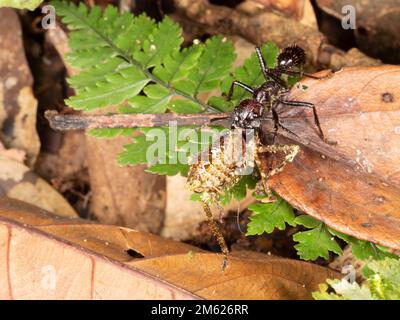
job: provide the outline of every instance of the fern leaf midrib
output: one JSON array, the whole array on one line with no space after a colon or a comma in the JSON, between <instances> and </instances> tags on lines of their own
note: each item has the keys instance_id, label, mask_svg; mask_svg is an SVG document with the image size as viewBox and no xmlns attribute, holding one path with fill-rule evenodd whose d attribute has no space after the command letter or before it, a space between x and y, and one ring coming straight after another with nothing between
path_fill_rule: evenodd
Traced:
<instances>
[{"instance_id":1,"label":"fern leaf midrib","mask_svg":"<svg viewBox=\"0 0 400 320\"><path fill-rule=\"evenodd\" d=\"M104 41L114 50L127 61L133 65L134 65L148 77L152 81L168 89L172 95L179 95L195 103L200 105L204 111L208 110L209 111L217 112L221 112L221 110L205 104L199 100L190 96L183 92L170 86L162 81L162 80L155 76L138 62L125 52L119 48L115 46L113 42L101 33L95 28L88 24L86 20L81 18L78 14L77 16L74 11L69 10L69 7L67 7L67 11L73 16L80 21L96 34Z\"/></svg>"},{"instance_id":2,"label":"fern leaf midrib","mask_svg":"<svg viewBox=\"0 0 400 320\"><path fill-rule=\"evenodd\" d=\"M197 95L200 93L198 92L200 87L203 83L204 80L206 76L210 70L212 66L211 62L207 67L206 72L203 73L201 78L199 82L198 82L196 87L194 91L194 97L197 98ZM221 43L222 42L218 43L217 53L218 53L221 47Z\"/></svg>"},{"instance_id":3,"label":"fern leaf midrib","mask_svg":"<svg viewBox=\"0 0 400 320\"><path fill-rule=\"evenodd\" d=\"M180 64L175 68L174 72L173 72L168 80L168 86L171 86L171 83L178 72L180 68L188 58L189 57L189 53L185 55L182 60Z\"/></svg>"}]
</instances>

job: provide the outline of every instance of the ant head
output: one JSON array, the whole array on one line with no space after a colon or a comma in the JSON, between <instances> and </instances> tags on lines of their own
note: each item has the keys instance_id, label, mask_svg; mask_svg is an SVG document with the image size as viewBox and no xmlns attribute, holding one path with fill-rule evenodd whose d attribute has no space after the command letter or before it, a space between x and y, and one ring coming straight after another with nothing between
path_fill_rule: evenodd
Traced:
<instances>
[{"instance_id":1,"label":"ant head","mask_svg":"<svg viewBox=\"0 0 400 320\"><path fill-rule=\"evenodd\" d=\"M281 69L290 69L294 67L304 65L306 61L305 58L305 51L300 47L296 45L292 45L282 50L278 57L278 63L277 67Z\"/></svg>"},{"instance_id":2,"label":"ant head","mask_svg":"<svg viewBox=\"0 0 400 320\"><path fill-rule=\"evenodd\" d=\"M253 129L259 128L261 125L260 117L261 118L263 114L263 105L253 99L246 99L242 101L236 106L233 112L232 117L232 128Z\"/></svg>"}]
</instances>

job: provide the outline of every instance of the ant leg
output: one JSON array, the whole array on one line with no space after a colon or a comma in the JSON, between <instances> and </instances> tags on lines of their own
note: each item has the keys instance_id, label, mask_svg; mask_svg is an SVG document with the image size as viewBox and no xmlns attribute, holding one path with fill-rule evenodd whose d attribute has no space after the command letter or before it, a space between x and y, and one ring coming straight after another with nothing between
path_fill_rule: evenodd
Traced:
<instances>
[{"instance_id":1,"label":"ant leg","mask_svg":"<svg viewBox=\"0 0 400 320\"><path fill-rule=\"evenodd\" d=\"M227 246L224 238L216 222L214 221L212 213L210 208L208 204L204 201L202 201L202 203L203 209L206 214L209 226L214 236L217 240L224 256L224 257L221 268L223 272L228 264L228 260L229 250Z\"/></svg>"},{"instance_id":2,"label":"ant leg","mask_svg":"<svg viewBox=\"0 0 400 320\"><path fill-rule=\"evenodd\" d=\"M271 109L273 118L274 126L274 130L273 134L272 143L270 143L274 145L277 134L278 128L280 123L279 118L277 112L273 109Z\"/></svg>"},{"instance_id":3,"label":"ant leg","mask_svg":"<svg viewBox=\"0 0 400 320\"><path fill-rule=\"evenodd\" d=\"M274 127L275 125L275 124L279 127L293 135L297 137L299 137L298 135L289 129L282 125L282 124L279 119L278 114L274 108L271 108L272 113L274 120ZM276 135L276 134L274 131L274 140Z\"/></svg>"},{"instance_id":4,"label":"ant leg","mask_svg":"<svg viewBox=\"0 0 400 320\"><path fill-rule=\"evenodd\" d=\"M233 92L234 87L235 85L240 87L253 94L254 93L254 89L247 85L239 81L235 80L236 81L233 81L230 87L229 91L227 95L227 100L229 101L231 99Z\"/></svg>"},{"instance_id":5,"label":"ant leg","mask_svg":"<svg viewBox=\"0 0 400 320\"><path fill-rule=\"evenodd\" d=\"M265 62L265 61L262 55L261 50L259 47L256 47L256 53L259 63L261 69L265 79L266 80L272 79L283 87L287 87L286 83L277 75L273 72L274 69L267 68Z\"/></svg>"},{"instance_id":6,"label":"ant leg","mask_svg":"<svg viewBox=\"0 0 400 320\"><path fill-rule=\"evenodd\" d=\"M332 71L326 75L324 76L315 76L308 73L306 73L299 71L286 70L282 70L282 74L283 73L290 76L303 77L303 76L306 77L313 79L320 80L326 79L332 76Z\"/></svg>"},{"instance_id":7,"label":"ant leg","mask_svg":"<svg viewBox=\"0 0 400 320\"><path fill-rule=\"evenodd\" d=\"M314 121L319 131L319 135L322 140L326 141L322 128L321 129L319 118L316 109L315 105L311 103L307 102L297 101L279 100L279 102L284 104L292 106L303 107L312 108L313 111Z\"/></svg>"},{"instance_id":8,"label":"ant leg","mask_svg":"<svg viewBox=\"0 0 400 320\"><path fill-rule=\"evenodd\" d=\"M256 53L260 66L260 67L262 70L266 70L267 69L266 66L264 59L262 55L260 47L257 46L255 49Z\"/></svg>"}]
</instances>

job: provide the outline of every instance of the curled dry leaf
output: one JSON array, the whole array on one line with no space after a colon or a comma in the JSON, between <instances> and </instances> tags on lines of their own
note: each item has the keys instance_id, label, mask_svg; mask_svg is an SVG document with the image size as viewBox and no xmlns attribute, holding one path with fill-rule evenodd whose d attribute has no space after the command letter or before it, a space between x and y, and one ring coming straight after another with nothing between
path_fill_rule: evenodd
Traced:
<instances>
[{"instance_id":1,"label":"curled dry leaf","mask_svg":"<svg viewBox=\"0 0 400 320\"><path fill-rule=\"evenodd\" d=\"M400 81L400 66L383 66L366 68L348 68L334 74L331 78L323 80L304 79L291 92L288 99L311 102L316 105L323 129L329 140L336 141L338 145L329 145L320 140L310 111L303 108L282 107L281 114L285 126L297 134L298 139L283 132L279 139L281 143L293 143L289 138L300 144L302 151L284 171L271 179L268 183L282 196L297 208L324 222L332 228L350 235L396 249L400 249L400 172L398 166L400 162L400 89L398 85Z\"/></svg>"},{"instance_id":2,"label":"curled dry leaf","mask_svg":"<svg viewBox=\"0 0 400 320\"><path fill-rule=\"evenodd\" d=\"M364 54L356 48L352 48L346 52L340 50L336 50L331 54L330 59L330 65L331 69L335 70L339 70L344 67L351 67L362 66L366 67L383 65L379 59L375 59Z\"/></svg>"},{"instance_id":3,"label":"curled dry leaf","mask_svg":"<svg viewBox=\"0 0 400 320\"><path fill-rule=\"evenodd\" d=\"M40 147L40 143L38 135L36 131L36 118L37 102L32 93L32 88L33 81L24 53L24 49L22 41L22 32L17 13L13 10L8 8L1 8L0 11L0 111L0 138L7 148L14 148L24 150L27 155L27 164L32 167L39 152Z\"/></svg>"},{"instance_id":4,"label":"curled dry leaf","mask_svg":"<svg viewBox=\"0 0 400 320\"><path fill-rule=\"evenodd\" d=\"M101 225L78 219L69 219L55 218L43 210L19 201L3 198L0 202L0 247L6 248L0 251L0 298L31 299L35 298L82 299L212 299L304 299L311 298L311 293L327 278L337 277L338 273L326 268L300 261L265 256L257 253L246 254L242 252L232 259L226 273L221 273L221 256L207 252L191 246L146 233L115 226Z\"/></svg>"}]
</instances>

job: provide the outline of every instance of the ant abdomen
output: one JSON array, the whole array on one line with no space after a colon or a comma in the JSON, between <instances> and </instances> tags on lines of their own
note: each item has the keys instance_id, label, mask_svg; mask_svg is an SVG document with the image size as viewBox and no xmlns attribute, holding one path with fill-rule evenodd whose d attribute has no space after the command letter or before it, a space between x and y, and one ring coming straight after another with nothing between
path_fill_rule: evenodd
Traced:
<instances>
[{"instance_id":1,"label":"ant abdomen","mask_svg":"<svg viewBox=\"0 0 400 320\"><path fill-rule=\"evenodd\" d=\"M289 69L293 67L301 66L305 64L306 60L306 58L305 51L300 47L296 45L292 45L282 50L278 57L278 68Z\"/></svg>"}]
</instances>

